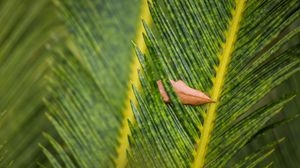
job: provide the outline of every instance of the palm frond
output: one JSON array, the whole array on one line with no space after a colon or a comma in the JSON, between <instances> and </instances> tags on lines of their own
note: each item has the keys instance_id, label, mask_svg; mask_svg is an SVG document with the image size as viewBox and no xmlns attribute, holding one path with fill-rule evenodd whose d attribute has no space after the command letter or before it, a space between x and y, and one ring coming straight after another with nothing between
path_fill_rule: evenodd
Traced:
<instances>
[{"instance_id":1,"label":"palm frond","mask_svg":"<svg viewBox=\"0 0 300 168\"><path fill-rule=\"evenodd\" d=\"M247 144L250 139L273 117L280 112L284 105L292 100L293 96L282 99L272 104L266 104L260 107L257 103L274 88L299 70L299 44L283 48L288 41L299 34L300 29L296 28L286 34L282 34L283 30L300 16L300 3L296 0L276 0L272 1L262 0L248 0L204 1L154 0L150 5L150 11L159 35L157 40L146 25L145 41L150 54L145 56L137 49L137 53L143 66L140 78L142 85L142 90L136 93L138 104L136 108L133 104L133 109L137 123L131 125L132 135L130 139L129 167L224 167L233 156ZM188 85L208 93L217 103L199 107L185 106L179 103L169 83L169 79L185 81ZM159 93L155 81L161 78L171 98L172 103L165 105Z\"/></svg>"},{"instance_id":2,"label":"palm frond","mask_svg":"<svg viewBox=\"0 0 300 168\"><path fill-rule=\"evenodd\" d=\"M103 0L95 1L78 1L55 1L56 5L61 9L61 13L64 20L71 33L71 38L67 41L68 45L60 49L53 49L56 64L53 64L53 75L48 78L51 83L50 91L53 96L46 102L50 110L48 117L56 129L61 138L61 141L46 135L56 152L50 152L48 148L41 147L54 167L115 167L119 156L121 162L127 163L121 155L126 156L126 141L128 132L124 120L127 122L126 110L126 102L128 94L128 82L131 71L130 66L133 61L134 54L131 47L131 42L139 31L137 28L141 2L140 0L117 1L107 1Z\"/></svg>"},{"instance_id":3,"label":"palm frond","mask_svg":"<svg viewBox=\"0 0 300 168\"><path fill-rule=\"evenodd\" d=\"M297 144L299 135L297 131L299 124L298 125L299 117L299 112L297 107L299 100L299 94L294 100L290 102L280 115L275 117L273 121L255 135L255 140L247 145L247 148L242 151L239 156L244 155L256 149L260 148L262 144L272 141L274 139L281 137L287 137L284 143L276 145L276 150L268 160L274 162L273 167L279 167L277 168L284 167L298 167L299 163L298 159L300 156L298 151L299 145ZM275 99L280 96L282 92L287 92L293 90L299 90L297 80L298 82L299 73L297 73L292 78L287 81L281 86L274 91L271 95L266 98L271 99Z\"/></svg>"},{"instance_id":4,"label":"palm frond","mask_svg":"<svg viewBox=\"0 0 300 168\"><path fill-rule=\"evenodd\" d=\"M274 162L273 167L298 167L299 163L299 157L300 157L298 141L299 133L296 131L299 127L299 121L298 123L299 115L299 94L292 102L290 102L280 115L274 118L274 120L268 125L272 127L266 127L267 129L261 135L261 133L257 136L256 140L248 145L239 156L246 154L256 149L260 148L261 145L274 139L285 136L286 138L285 142L276 146L276 150L268 160ZM299 72L291 78L285 82L279 87L272 92L266 99L270 99L273 100L281 96L281 93L285 92L289 92L293 91L299 93ZM293 30L294 28L299 26L299 18L295 23L289 26L289 30ZM289 42L288 46L292 46L298 43L299 35L298 37ZM274 125L276 128L274 129Z\"/></svg>"},{"instance_id":5,"label":"palm frond","mask_svg":"<svg viewBox=\"0 0 300 168\"><path fill-rule=\"evenodd\" d=\"M266 158L270 156L275 150L275 146L285 140L284 139L284 138L281 139L271 144L266 145L262 147L257 151L253 153L252 153L243 159L238 163L233 166L233 167L238 168L244 168L242 167L252 168L257 167L257 164L261 162ZM271 164L269 163L263 167L269 167L267 166Z\"/></svg>"},{"instance_id":6,"label":"palm frond","mask_svg":"<svg viewBox=\"0 0 300 168\"><path fill-rule=\"evenodd\" d=\"M300 155L298 142L299 136L299 132L296 130L299 129L299 120L294 120L287 124L280 127L280 129L273 130L271 133L272 138L273 137L286 136L287 138L287 142L283 145L279 145L278 148L278 153L277 151L272 159L276 161L277 167L296 167L300 164L299 159ZM299 117L299 105L300 99L299 95L289 104L286 109L285 107L284 113L279 117L286 118L292 118L298 115ZM297 73L297 74L280 88L281 89L276 92L277 97L279 96L281 92L288 90L288 88L293 88L293 90L295 90L299 93L299 73Z\"/></svg>"},{"instance_id":7,"label":"palm frond","mask_svg":"<svg viewBox=\"0 0 300 168\"><path fill-rule=\"evenodd\" d=\"M7 152L0 163L0 167L5 167L13 161L13 167L35 167L37 160L44 158L38 144L44 142L41 132L46 130L49 125L46 121L44 114L45 109L43 103L42 98L46 96L44 76L47 72L47 56L49 56L45 49L45 44L49 43L52 32L56 31L58 23L53 6L48 0L32 1L34 0L2 0L0 3L0 93L0 111L6 111L0 122L0 144L5 142L5 149Z\"/></svg>"}]
</instances>

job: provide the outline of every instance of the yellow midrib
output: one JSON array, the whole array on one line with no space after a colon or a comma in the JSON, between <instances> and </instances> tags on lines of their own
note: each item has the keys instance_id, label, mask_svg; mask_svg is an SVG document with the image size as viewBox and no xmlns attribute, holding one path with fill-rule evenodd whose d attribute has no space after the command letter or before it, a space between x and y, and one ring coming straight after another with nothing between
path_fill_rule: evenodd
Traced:
<instances>
[{"instance_id":1,"label":"yellow midrib","mask_svg":"<svg viewBox=\"0 0 300 168\"><path fill-rule=\"evenodd\" d=\"M216 75L211 96L212 100L216 100L216 103L211 104L208 108L206 117L204 121L204 125L202 131L201 137L197 144L198 145L198 149L195 154L195 158L192 167L195 168L203 168L205 163L205 159L207 148L213 127L219 100L221 95L222 89L224 82L227 69L231 59L231 55L234 48L234 44L236 39L239 28L239 24L241 19L245 4L246 0L237 0L237 4L236 9L233 15L232 21L227 35L226 42L223 46L223 50L224 52L219 55L220 63Z\"/></svg>"},{"instance_id":2,"label":"yellow midrib","mask_svg":"<svg viewBox=\"0 0 300 168\"><path fill-rule=\"evenodd\" d=\"M140 88L140 84L138 76L138 72L137 69L140 68L140 64L137 57L135 55L135 50L133 50L133 59L130 68L130 73L131 71L127 92L127 98L125 106L123 113L123 118L122 127L120 131L120 136L118 140L120 144L117 150L117 157L115 161L116 165L117 168L123 168L126 166L127 162L126 150L127 150L129 146L128 137L130 134L130 129L127 121L130 120L131 122L135 122L134 114L132 112L131 107L130 100L134 101L135 104L137 102L136 101L134 93L133 93L131 85L133 84L134 85L138 88ZM143 38L142 34L144 31L143 25L140 20L139 23L137 30L135 43L138 48L143 52L145 52L146 48ZM141 13L140 18L145 19L143 20L150 25L151 19L150 13L147 7L147 0L142 0L141 9L140 8Z\"/></svg>"}]
</instances>

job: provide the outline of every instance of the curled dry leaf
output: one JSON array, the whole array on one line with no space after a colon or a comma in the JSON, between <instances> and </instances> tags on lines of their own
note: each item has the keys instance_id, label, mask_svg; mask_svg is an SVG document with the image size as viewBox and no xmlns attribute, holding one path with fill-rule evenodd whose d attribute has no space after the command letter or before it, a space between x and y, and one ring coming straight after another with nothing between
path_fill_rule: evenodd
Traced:
<instances>
[{"instance_id":1,"label":"curled dry leaf","mask_svg":"<svg viewBox=\"0 0 300 168\"><path fill-rule=\"evenodd\" d=\"M195 105L199 105L207 103L211 103L215 102L208 96L202 92L198 90L192 88L188 86L181 80L176 81L171 80L171 83L173 87L175 92L178 96L181 102L181 103L186 104ZM160 93L165 103L166 102L170 102L170 99L166 92L162 83L161 80L158 80L157 82Z\"/></svg>"}]
</instances>

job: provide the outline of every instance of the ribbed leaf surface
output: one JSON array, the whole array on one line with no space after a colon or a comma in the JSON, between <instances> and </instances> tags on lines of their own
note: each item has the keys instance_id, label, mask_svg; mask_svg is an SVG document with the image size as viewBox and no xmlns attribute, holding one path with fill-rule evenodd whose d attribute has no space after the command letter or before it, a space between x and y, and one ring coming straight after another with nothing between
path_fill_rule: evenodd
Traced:
<instances>
[{"instance_id":1,"label":"ribbed leaf surface","mask_svg":"<svg viewBox=\"0 0 300 168\"><path fill-rule=\"evenodd\" d=\"M62 49L54 49L55 61L59 63L53 66L53 75L50 77L52 98L47 101L50 111L48 117L55 127L62 139L63 145L58 140L46 135L52 144L59 156L57 157L45 148L43 148L45 153L48 157L54 167L78 167L82 168L103 167L114 167L117 156L117 149L120 143L125 142L118 142L124 118L123 114L127 91L130 71L130 64L133 57L131 42L136 36L136 30L141 2L138 0L131 0L121 1L117 0L109 1L104 0L90 1L81 0L77 1L54 1L61 10L61 14L69 29L72 37L67 41L68 45Z\"/></svg>"},{"instance_id":2,"label":"ribbed leaf surface","mask_svg":"<svg viewBox=\"0 0 300 168\"><path fill-rule=\"evenodd\" d=\"M133 133L130 139L131 147L129 154L130 158L129 167L224 167L233 156L248 143L257 132L294 97L288 97L270 104L258 105L259 101L275 87L299 70L299 45L283 47L288 41L299 33L300 29L296 28L288 33L281 33L285 28L300 16L300 2L296 0L239 0L215 1L207 0L199 1L187 0L183 1L175 0L153 0L150 9L156 28L159 34L157 39L146 26L147 32L145 39L149 53L145 56L137 49L137 53L143 66L141 76L142 90L136 93L138 105L132 107L138 124L132 124L131 129ZM172 101L169 105L163 102L156 85L156 80L162 80L165 86L170 86L169 79L176 80L182 80L192 87L207 92L216 103L198 107L187 106L179 103L171 87L166 87Z\"/></svg>"}]
</instances>

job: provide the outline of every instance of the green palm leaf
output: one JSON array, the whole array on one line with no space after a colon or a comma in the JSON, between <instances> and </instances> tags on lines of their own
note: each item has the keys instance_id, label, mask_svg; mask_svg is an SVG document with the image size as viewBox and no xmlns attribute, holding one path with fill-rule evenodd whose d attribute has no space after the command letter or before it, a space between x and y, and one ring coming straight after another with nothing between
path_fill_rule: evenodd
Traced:
<instances>
[{"instance_id":1,"label":"green palm leaf","mask_svg":"<svg viewBox=\"0 0 300 168\"><path fill-rule=\"evenodd\" d=\"M263 144L272 140L272 139L284 136L287 139L281 144L276 146L276 150L268 160L274 161L273 167L298 167L300 154L299 151L299 146L297 145L299 134L296 130L299 128L299 121L298 123L299 115L299 95L298 95L293 101L289 103L282 113L274 119L270 125L271 126L275 123L276 129L270 127L262 134L258 136L255 141L249 144L247 148L243 150L242 154L249 151L253 151L253 149L258 149ZM281 86L275 90L273 92L267 99L275 99L280 96L282 92L289 92L294 91L299 92L299 73L298 73L288 80ZM289 45L294 45L298 43L299 37L289 42ZM290 26L290 30L300 25L299 24L299 18L296 23Z\"/></svg>"},{"instance_id":2,"label":"green palm leaf","mask_svg":"<svg viewBox=\"0 0 300 168\"><path fill-rule=\"evenodd\" d=\"M274 139L280 137L286 137L285 141L281 144L276 145L276 149L274 153L268 160L274 161L273 167L298 167L299 161L298 162L299 154L298 150L299 146L297 145L298 139L298 132L296 131L299 126L298 122L299 116L299 112L297 107L299 103L299 94L297 97L291 101L283 111L283 113L278 116L266 127L258 133L256 140L249 144L246 149L243 150L241 154L244 155L252 151L261 147L261 145ZM299 91L298 82L299 72L291 78L278 88L269 96L269 99L274 99L280 96L282 92L287 92L293 90ZM276 129L273 128L276 127Z\"/></svg>"},{"instance_id":3,"label":"green palm leaf","mask_svg":"<svg viewBox=\"0 0 300 168\"><path fill-rule=\"evenodd\" d=\"M137 49L143 67L143 71L140 78L143 88L136 96L138 100L138 107L133 106L137 124L132 125L131 149L129 153L130 159L129 165L133 167L191 167L224 167L233 156L248 143L255 134L294 97L288 97L271 104L260 106L256 104L272 89L299 70L299 44L286 48L282 48L289 40L299 33L299 27L282 36L281 32L299 16L299 1L294 0L276 1L248 1L244 0L232 1L196 1L188 0L184 1L168 0L164 1L154 0L150 10L156 27L161 36L157 41L146 25L147 32L146 43L150 54L145 56ZM201 107L193 107L181 105L178 101L171 88L167 87L172 103L167 105L163 103L156 85L155 80L163 79L165 85L169 86L168 79L183 80L191 86L209 93L217 103Z\"/></svg>"},{"instance_id":4,"label":"green palm leaf","mask_svg":"<svg viewBox=\"0 0 300 168\"><path fill-rule=\"evenodd\" d=\"M244 0L211 1L177 0L155 0L149 5L158 35L154 35L145 24L146 33L144 37L148 52L145 57L139 36L141 30L137 28L139 8L129 5L134 3L140 5L141 1L102 1L55 1L72 36L63 47L52 47L55 59L53 66L53 74L49 77L51 97L46 102L49 108L48 117L56 129L61 139L54 138L48 134L44 134L53 146L54 151L42 146L44 152L54 167L205 167L225 167L234 156L239 151L255 137L265 126L294 96L285 96L280 100L262 105L257 105L272 89L299 70L298 44L286 48L282 47L299 32L299 27L285 34L280 33L298 17L300 4L297 0L274 1ZM185 81L189 85L210 94L216 103L198 107L181 105L169 84L169 79ZM128 109L129 104L128 97L132 99L132 94L128 89L128 79L136 85L136 61L132 56L130 42L136 35L137 47L136 51L142 66L140 75L141 89L134 89L138 104L132 103L135 119ZM274 151L274 145L268 145L260 150L234 163L236 167L255 166ZM170 104L164 104L156 85L156 80L162 80L172 101ZM129 135L130 148L127 141ZM131 121L128 127L127 120Z\"/></svg>"},{"instance_id":5,"label":"green palm leaf","mask_svg":"<svg viewBox=\"0 0 300 168\"><path fill-rule=\"evenodd\" d=\"M13 161L13 167L35 167L37 161L44 157L37 143L44 142L41 132L46 130L51 125L46 122L44 114L45 110L42 98L47 95L45 88L46 84L43 76L47 73L48 58L49 54L45 51L45 45L51 41L50 36L57 29L59 24L54 13L54 9L50 2L46 0L35 1L31 0L1 0L0 3L0 91L0 112L4 111L5 115L1 117L0 124L0 145L5 144L5 151L7 151L0 163L0 167L6 167Z\"/></svg>"},{"instance_id":6,"label":"green palm leaf","mask_svg":"<svg viewBox=\"0 0 300 168\"><path fill-rule=\"evenodd\" d=\"M131 40L136 37L140 41L141 31L138 27L138 17L140 12L143 17L147 17L141 10L139 6L143 6L141 0L115 1L101 1L55 1L57 7L61 9L61 13L71 33L71 38L67 40L66 46L59 48L52 47L56 63L53 67L53 75L49 77L51 84L50 92L52 93L52 97L46 102L50 110L48 117L53 124L60 136L61 140L56 139L47 134L45 135L55 148L55 152L48 151L48 148L42 147L48 158L54 167L116 167L116 162L126 165L126 149L128 145L127 138L129 131L126 119L134 116L128 113L130 106L127 96L134 95L128 91L128 84L129 79L133 79L131 82L139 81L134 72L129 76L131 72L130 64L136 69L137 58L134 59L134 53L131 46ZM58 157L54 156L58 153Z\"/></svg>"},{"instance_id":7,"label":"green palm leaf","mask_svg":"<svg viewBox=\"0 0 300 168\"><path fill-rule=\"evenodd\" d=\"M1 0L0 5L0 112L5 111L5 115L0 117L0 167L24 167L49 166L42 155L38 143L53 167L208 167L240 167L273 166L269 161L261 162L273 153L275 148L283 139L268 141L269 145L259 145L258 150L249 152L244 156L234 158L247 145L266 131L287 121L267 123L296 96L282 96L270 103L263 100L270 91L299 70L299 39L292 45L287 45L300 31L299 26L288 31L283 31L300 16L300 4L299 0L226 0L222 1L202 0L154 0L149 6L155 25L153 34L145 23L146 34L144 38L148 51L145 55L140 17L149 21L145 0L98 0L92 1L54 0L55 6L61 10L60 15L71 33L61 40L66 28L60 29L53 5L47 0ZM217 103L200 106L189 106L181 104L169 83L169 79L185 81L188 85L208 93ZM171 104L164 104L156 84L156 80L162 80L171 99ZM136 69L140 67L137 60L134 56L130 41L135 38L137 56L142 66L140 72L140 86ZM44 97L49 110L47 116L59 135L59 137L49 128L49 124L44 115L45 108L42 101ZM52 149L44 142L46 138L51 143ZM51 65L51 74L49 74L49 61ZM46 44L52 53L46 51ZM136 87L131 91L131 83ZM42 137L42 130L47 132ZM48 83L51 96L47 90ZM49 81L44 80L46 74Z\"/></svg>"}]
</instances>

